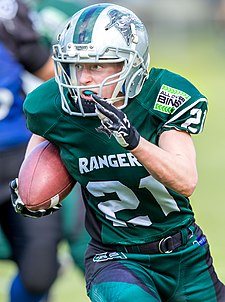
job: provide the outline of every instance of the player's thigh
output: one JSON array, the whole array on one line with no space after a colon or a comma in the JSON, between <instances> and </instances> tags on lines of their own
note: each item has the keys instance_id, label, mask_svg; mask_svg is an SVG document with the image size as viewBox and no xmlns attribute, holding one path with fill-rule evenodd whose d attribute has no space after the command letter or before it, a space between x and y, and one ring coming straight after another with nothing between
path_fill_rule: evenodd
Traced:
<instances>
[{"instance_id":1,"label":"player's thigh","mask_svg":"<svg viewBox=\"0 0 225 302\"><path fill-rule=\"evenodd\" d=\"M36 263L40 260L41 262L41 251L45 249L45 250L51 252L56 252L58 243L62 236L61 231L61 219L59 211L49 216L43 217L39 219L28 218L21 215L15 213L12 206L9 206L7 219L10 226L10 240L16 259L15 259L19 264L23 262L21 261L29 262L34 264L34 258ZM48 258L53 257L55 253L48 256ZM32 255L29 251L33 251Z\"/></svg>"},{"instance_id":2,"label":"player's thigh","mask_svg":"<svg viewBox=\"0 0 225 302\"><path fill-rule=\"evenodd\" d=\"M59 211L49 216L43 217L39 219L26 218L22 220L23 230L23 237L27 240L21 248L17 246L15 247L20 249L20 256L18 260L18 265L20 270L20 274L23 281L27 288L37 291L43 291L49 288L56 278L59 266L57 254L58 248L58 244L61 238L61 228L60 211Z\"/></svg>"},{"instance_id":3,"label":"player's thigh","mask_svg":"<svg viewBox=\"0 0 225 302\"><path fill-rule=\"evenodd\" d=\"M225 286L218 278L213 265L213 260L210 251L209 246L207 241L203 246L196 243L189 247L185 253L183 257L185 264L185 270L187 273L183 275L183 281L185 285L185 296L187 300L194 301L222 302L225 301Z\"/></svg>"},{"instance_id":4,"label":"player's thigh","mask_svg":"<svg viewBox=\"0 0 225 302\"><path fill-rule=\"evenodd\" d=\"M151 292L147 292L137 285L124 282L104 282L102 283L93 285L88 295L91 301L94 302L122 302L133 301L136 299L137 301L146 302L157 302L161 301L159 297L158 298L154 290L150 293Z\"/></svg>"},{"instance_id":5,"label":"player's thigh","mask_svg":"<svg viewBox=\"0 0 225 302\"><path fill-rule=\"evenodd\" d=\"M61 215L60 211L59 211L49 216L43 217L39 219L28 218L22 220L23 227L24 231L24 237L28 240L24 247L25 255L22 255L26 262L33 263L33 258L37 263L37 267L39 262L43 263L47 266L49 266L49 263L55 262L57 257L57 250L59 241L62 239L61 226ZM20 261L21 264L21 258Z\"/></svg>"},{"instance_id":6,"label":"player's thigh","mask_svg":"<svg viewBox=\"0 0 225 302\"><path fill-rule=\"evenodd\" d=\"M137 263L127 260L120 261L114 260L110 260L105 262L97 263L87 261L86 272L87 288L88 294L92 302L119 302L131 301L136 298L138 301L147 302L157 302L161 301L158 293L155 287L154 283L149 275L143 267Z\"/></svg>"}]
</instances>

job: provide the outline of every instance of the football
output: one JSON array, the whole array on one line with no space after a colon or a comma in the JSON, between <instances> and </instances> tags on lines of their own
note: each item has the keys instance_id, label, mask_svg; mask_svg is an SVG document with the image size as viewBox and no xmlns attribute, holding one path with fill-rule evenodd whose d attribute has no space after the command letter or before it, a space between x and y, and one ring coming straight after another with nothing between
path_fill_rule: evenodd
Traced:
<instances>
[{"instance_id":1,"label":"football","mask_svg":"<svg viewBox=\"0 0 225 302\"><path fill-rule=\"evenodd\" d=\"M28 209L33 210L47 209L62 201L70 192L75 185L75 181L68 172L61 159L58 147L48 141L44 141L35 147L23 162L20 168L18 179L18 192L23 202Z\"/></svg>"}]
</instances>

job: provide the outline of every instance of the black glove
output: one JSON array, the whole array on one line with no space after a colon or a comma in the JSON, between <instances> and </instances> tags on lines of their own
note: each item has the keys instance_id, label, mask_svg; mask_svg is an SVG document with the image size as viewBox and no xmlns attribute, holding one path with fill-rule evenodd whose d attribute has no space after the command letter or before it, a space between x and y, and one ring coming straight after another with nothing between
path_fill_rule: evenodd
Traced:
<instances>
[{"instance_id":1,"label":"black glove","mask_svg":"<svg viewBox=\"0 0 225 302\"><path fill-rule=\"evenodd\" d=\"M128 150L132 150L138 146L140 139L140 135L134 127L130 123L125 113L118 109L114 106L106 101L107 100L102 99L96 95L93 94L92 97L95 102L96 112L101 121L101 126L96 129L99 133L100 132L106 133L110 138L112 134L121 146Z\"/></svg>"},{"instance_id":2,"label":"black glove","mask_svg":"<svg viewBox=\"0 0 225 302\"><path fill-rule=\"evenodd\" d=\"M22 214L24 216L34 218L38 218L40 217L49 215L58 210L62 206L61 203L59 203L55 206L46 210L42 209L43 210L35 210L37 211L30 210L25 206L18 193L18 180L17 178L13 180L9 183L9 185L11 193L11 198L12 204L16 213Z\"/></svg>"}]
</instances>

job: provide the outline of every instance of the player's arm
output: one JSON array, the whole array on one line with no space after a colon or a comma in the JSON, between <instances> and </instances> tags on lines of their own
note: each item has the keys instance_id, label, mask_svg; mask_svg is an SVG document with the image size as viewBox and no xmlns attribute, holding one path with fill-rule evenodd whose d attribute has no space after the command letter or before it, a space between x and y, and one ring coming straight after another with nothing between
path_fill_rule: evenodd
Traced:
<instances>
[{"instance_id":1,"label":"player's arm","mask_svg":"<svg viewBox=\"0 0 225 302\"><path fill-rule=\"evenodd\" d=\"M109 135L113 135L121 146L129 150L136 157L155 179L159 180L162 184L178 193L188 197L192 194L196 186L198 177L197 174L195 149L190 135L183 131L171 130L165 131L160 135L159 142L159 146L155 145L141 137L137 130L131 125L126 115L112 105L101 99L97 95L92 95L93 99L96 103L96 111L101 121L101 125L98 129L98 131L104 132Z\"/></svg>"},{"instance_id":2,"label":"player's arm","mask_svg":"<svg viewBox=\"0 0 225 302\"><path fill-rule=\"evenodd\" d=\"M161 133L159 140L159 146L157 146L140 137L140 141L137 147L130 151L145 167L153 177L169 188L187 197L191 196L194 191L197 184L198 178L196 163L196 155L194 145L191 136L187 133L183 131L171 130Z\"/></svg>"}]
</instances>

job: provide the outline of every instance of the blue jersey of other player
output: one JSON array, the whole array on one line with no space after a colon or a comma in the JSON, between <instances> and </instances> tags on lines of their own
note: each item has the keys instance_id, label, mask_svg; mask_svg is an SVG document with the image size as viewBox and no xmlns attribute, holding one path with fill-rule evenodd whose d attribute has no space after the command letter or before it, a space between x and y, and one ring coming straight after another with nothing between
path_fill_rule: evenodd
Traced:
<instances>
[{"instance_id":1,"label":"blue jersey of other player","mask_svg":"<svg viewBox=\"0 0 225 302\"><path fill-rule=\"evenodd\" d=\"M4 150L9 148L14 145L21 144L28 141L30 134L26 127L25 119L22 108L22 103L24 99L24 94L22 88L22 84L21 75L23 71L22 67L14 58L11 54L4 46L1 42L0 44L0 108L0 150Z\"/></svg>"}]
</instances>

